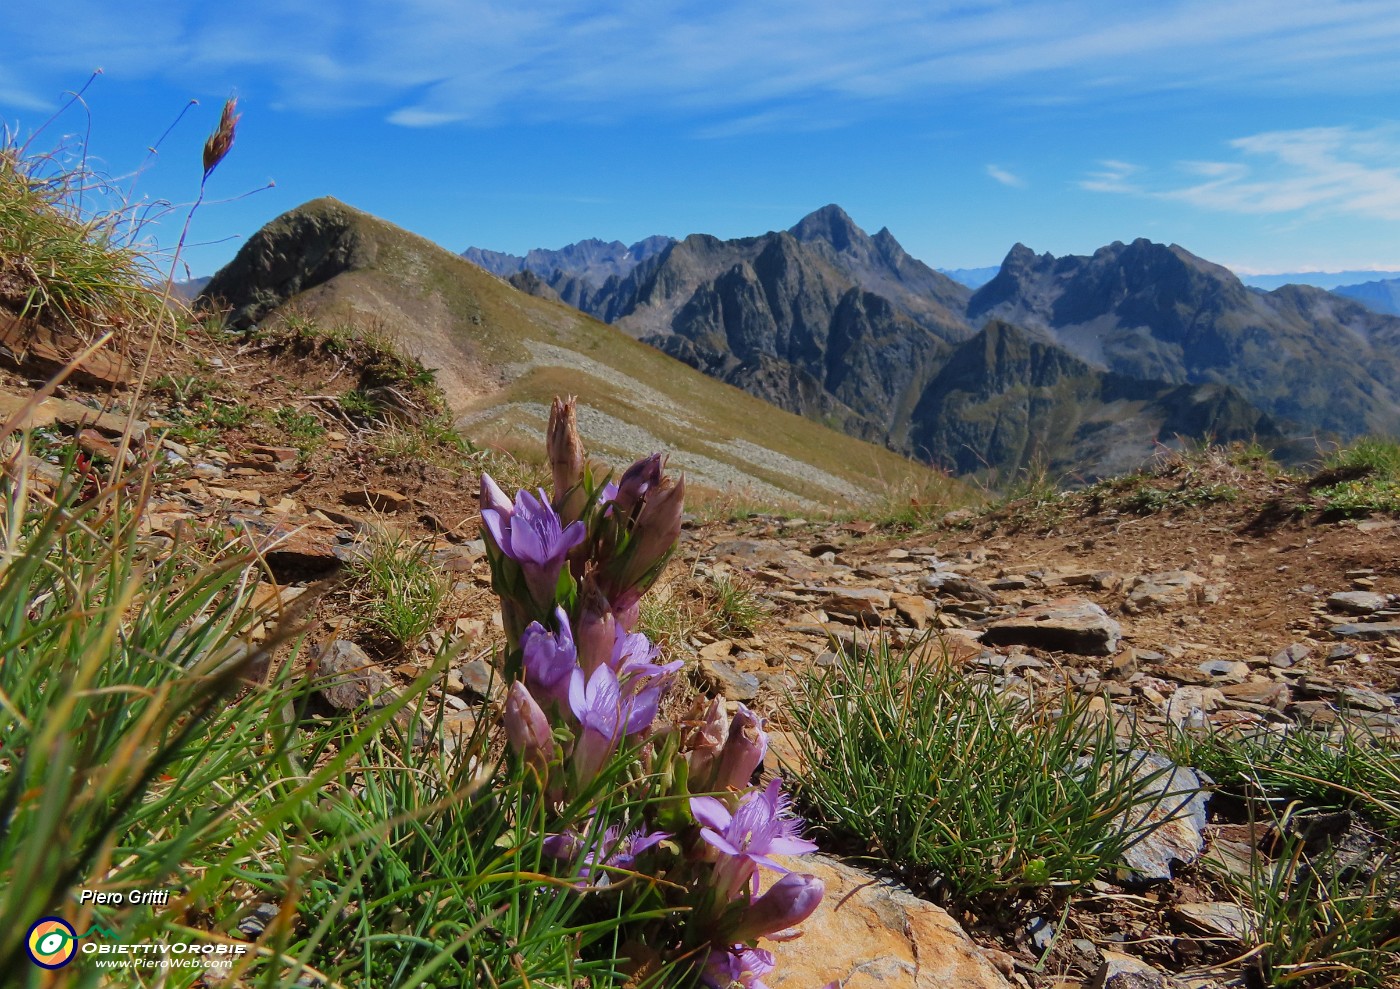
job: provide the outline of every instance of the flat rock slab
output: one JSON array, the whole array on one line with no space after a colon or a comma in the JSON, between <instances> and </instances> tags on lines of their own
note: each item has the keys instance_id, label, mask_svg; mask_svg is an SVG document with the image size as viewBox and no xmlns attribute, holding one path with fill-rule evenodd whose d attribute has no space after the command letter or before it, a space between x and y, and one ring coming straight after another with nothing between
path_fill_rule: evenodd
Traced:
<instances>
[{"instance_id":1,"label":"flat rock slab","mask_svg":"<svg viewBox=\"0 0 1400 989\"><path fill-rule=\"evenodd\" d=\"M891 604L891 594L887 591L872 587L824 587L819 590L825 595L823 606L828 610L841 612L861 617L866 616L878 618L880 610L889 608Z\"/></svg>"},{"instance_id":2,"label":"flat rock slab","mask_svg":"<svg viewBox=\"0 0 1400 989\"><path fill-rule=\"evenodd\" d=\"M339 567L341 562L336 552L343 529L310 516L271 516L246 512L230 513L228 525L251 534L257 550L263 555L278 581L285 583L297 578L321 574Z\"/></svg>"},{"instance_id":3,"label":"flat rock slab","mask_svg":"<svg viewBox=\"0 0 1400 989\"><path fill-rule=\"evenodd\" d=\"M357 489L346 492L342 497L342 502L348 505L367 507L375 511L385 513L397 513L413 506L412 499L403 493L387 489L377 489L371 490Z\"/></svg>"},{"instance_id":4,"label":"flat rock slab","mask_svg":"<svg viewBox=\"0 0 1400 989\"><path fill-rule=\"evenodd\" d=\"M379 706L392 700L396 693L394 681L375 664L359 646L347 640L337 639L322 646L317 652L317 677L321 681L320 694L333 707L343 712Z\"/></svg>"},{"instance_id":5,"label":"flat rock slab","mask_svg":"<svg viewBox=\"0 0 1400 989\"><path fill-rule=\"evenodd\" d=\"M47 375L69 367L69 382L107 388L128 386L134 379L134 369L130 360L118 353L109 344L72 365L72 359L87 349L89 342L75 334L58 332L48 327L5 311L0 311L0 353L15 358L8 361L23 370L35 370Z\"/></svg>"},{"instance_id":6,"label":"flat rock slab","mask_svg":"<svg viewBox=\"0 0 1400 989\"><path fill-rule=\"evenodd\" d=\"M785 868L819 877L825 885L825 896L816 913L801 925L802 938L778 943L763 941L759 946L774 953L777 969L763 980L771 989L809 989L835 981L844 989L1010 989L1010 984L946 911L889 882L823 855L777 858ZM776 878L770 870L762 870L765 886Z\"/></svg>"},{"instance_id":7,"label":"flat rock slab","mask_svg":"<svg viewBox=\"0 0 1400 989\"><path fill-rule=\"evenodd\" d=\"M1373 641L1392 636L1400 636L1400 623L1392 622L1376 622L1374 623L1349 623L1333 626L1331 631L1334 636L1341 638L1350 638L1365 641Z\"/></svg>"},{"instance_id":8,"label":"flat rock slab","mask_svg":"<svg viewBox=\"0 0 1400 989\"><path fill-rule=\"evenodd\" d=\"M1199 602L1204 592L1205 582L1201 576L1191 571L1177 570L1159 572L1135 578L1130 585L1123 609L1131 614L1149 610L1159 610Z\"/></svg>"},{"instance_id":9,"label":"flat rock slab","mask_svg":"<svg viewBox=\"0 0 1400 989\"><path fill-rule=\"evenodd\" d=\"M1188 865L1198 860L1204 849L1209 795L1197 771L1177 766L1162 756L1135 750L1129 757L1142 760L1133 773L1139 781L1158 773L1142 794L1147 802L1127 812L1128 821L1132 826L1151 830L1144 838L1125 851L1122 863L1136 880L1166 880L1171 878L1173 861Z\"/></svg>"},{"instance_id":10,"label":"flat rock slab","mask_svg":"<svg viewBox=\"0 0 1400 989\"><path fill-rule=\"evenodd\" d=\"M1027 609L1014 616L996 621L987 627L981 640L988 645L1023 645L1050 650L1057 650L1086 655L1109 655L1117 650L1122 632L1120 624L1110 618L1099 605L1081 598L1063 598Z\"/></svg>"},{"instance_id":11,"label":"flat rock slab","mask_svg":"<svg viewBox=\"0 0 1400 989\"><path fill-rule=\"evenodd\" d=\"M731 662L721 659L701 659L699 666L700 677L710 689L719 691L728 701L748 701L756 697L760 686L758 679L752 674L738 670Z\"/></svg>"},{"instance_id":12,"label":"flat rock slab","mask_svg":"<svg viewBox=\"0 0 1400 989\"><path fill-rule=\"evenodd\" d=\"M1172 911L1177 917L1193 927L1219 937L1227 937L1242 943L1248 942L1257 925L1257 918L1249 911L1234 902L1213 901L1209 902L1179 904Z\"/></svg>"},{"instance_id":13,"label":"flat rock slab","mask_svg":"<svg viewBox=\"0 0 1400 989\"><path fill-rule=\"evenodd\" d=\"M1327 603L1332 610L1355 615L1369 614L1387 608L1389 601L1385 595L1368 591L1343 591L1328 596Z\"/></svg>"},{"instance_id":14,"label":"flat rock slab","mask_svg":"<svg viewBox=\"0 0 1400 989\"><path fill-rule=\"evenodd\" d=\"M4 422L24 410L17 422L17 428L26 429L38 428L57 424L73 432L89 426L107 436L121 436L129 420L126 415L99 411L77 402L51 397L29 406L30 396L0 393L0 422ZM132 420L131 427L132 441L143 445L149 437L150 425L142 420Z\"/></svg>"},{"instance_id":15,"label":"flat rock slab","mask_svg":"<svg viewBox=\"0 0 1400 989\"><path fill-rule=\"evenodd\" d=\"M1133 956L1109 950L1102 950L1103 960L1094 978L1089 984L1088 989L1171 989L1179 984L1164 973L1147 963Z\"/></svg>"}]
</instances>

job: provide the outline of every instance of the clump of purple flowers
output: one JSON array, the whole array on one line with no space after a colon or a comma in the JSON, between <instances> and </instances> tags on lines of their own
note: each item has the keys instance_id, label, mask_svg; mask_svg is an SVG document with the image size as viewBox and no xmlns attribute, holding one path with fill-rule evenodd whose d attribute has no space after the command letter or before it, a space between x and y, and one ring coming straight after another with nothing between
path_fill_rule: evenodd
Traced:
<instances>
[{"instance_id":1,"label":"clump of purple flowers","mask_svg":"<svg viewBox=\"0 0 1400 989\"><path fill-rule=\"evenodd\" d=\"M507 634L505 728L510 747L560 822L546 837L545 851L580 895L632 897L646 905L646 929L632 932L631 942L649 946L659 957L694 965L709 987L763 989L762 977L774 969L773 955L757 947L758 938L781 938L815 911L824 893L820 879L787 870L771 857L813 851L776 779L761 789L751 783L769 747L761 718L742 705L731 715L721 699L700 704L676 726L660 720L661 703L684 661L663 662L658 648L636 629L641 598L656 582L679 541L685 482L668 477L660 455L644 458L625 470L616 483L594 477L578 435L574 399L554 399L547 438L554 493L519 491L512 501L487 474L480 483L484 538ZM625 811L600 798L602 781L626 787ZM596 800L585 828L577 824L579 801ZM781 876L760 896L759 869Z\"/></svg>"}]
</instances>

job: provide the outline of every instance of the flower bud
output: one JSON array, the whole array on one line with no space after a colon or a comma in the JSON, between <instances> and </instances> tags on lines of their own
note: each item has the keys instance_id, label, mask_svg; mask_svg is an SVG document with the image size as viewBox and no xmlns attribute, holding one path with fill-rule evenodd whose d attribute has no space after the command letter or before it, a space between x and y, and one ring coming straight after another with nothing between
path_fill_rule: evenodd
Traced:
<instances>
[{"instance_id":1,"label":"flower bud","mask_svg":"<svg viewBox=\"0 0 1400 989\"><path fill-rule=\"evenodd\" d=\"M611 500L616 514L619 518L626 518L651 489L661 482L662 478L663 463L661 454L653 454L637 461L627 469L617 483L617 491Z\"/></svg>"},{"instance_id":2,"label":"flower bud","mask_svg":"<svg viewBox=\"0 0 1400 989\"><path fill-rule=\"evenodd\" d=\"M735 942L746 942L792 928L804 921L817 909L824 895L824 885L821 879L809 874L787 873L749 906L738 927L730 936Z\"/></svg>"},{"instance_id":3,"label":"flower bud","mask_svg":"<svg viewBox=\"0 0 1400 989\"><path fill-rule=\"evenodd\" d=\"M542 772L546 769L553 754L553 736L548 718L523 683L517 680L511 683L504 711L504 722L508 740L512 749L522 756L526 762Z\"/></svg>"},{"instance_id":4,"label":"flower bud","mask_svg":"<svg viewBox=\"0 0 1400 989\"><path fill-rule=\"evenodd\" d=\"M582 515L587 496L583 483L585 455L583 446L577 430L576 399L572 396L562 400L556 396L552 404L547 435L547 447L553 479L553 497L561 518L565 524L578 520Z\"/></svg>"},{"instance_id":5,"label":"flower bud","mask_svg":"<svg viewBox=\"0 0 1400 989\"><path fill-rule=\"evenodd\" d=\"M599 665L611 661L617 637L617 624L606 597L592 579L586 579L581 593L579 622L576 637L579 664L586 675L590 675Z\"/></svg>"},{"instance_id":6,"label":"flower bud","mask_svg":"<svg viewBox=\"0 0 1400 989\"><path fill-rule=\"evenodd\" d=\"M684 479L674 482L665 477L648 492L637 513L625 551L606 565L602 575L604 588L617 614L630 607L653 585L673 551L679 537L684 504Z\"/></svg>"},{"instance_id":7,"label":"flower bud","mask_svg":"<svg viewBox=\"0 0 1400 989\"><path fill-rule=\"evenodd\" d=\"M500 513L507 518L513 513L513 504L494 480L487 473L483 472L480 479L480 490L479 501L482 512L491 510Z\"/></svg>"},{"instance_id":8,"label":"flower bud","mask_svg":"<svg viewBox=\"0 0 1400 989\"><path fill-rule=\"evenodd\" d=\"M724 701L720 698L714 698L701 716L698 725L691 729L685 740L687 752L688 771L687 776L689 789L693 793L703 793L716 789L714 780L726 739Z\"/></svg>"},{"instance_id":9,"label":"flower bud","mask_svg":"<svg viewBox=\"0 0 1400 989\"><path fill-rule=\"evenodd\" d=\"M753 774L764 758L768 747L768 738L762 727L764 721L741 703L738 710L731 721L727 737L712 786L714 790L734 789L740 790L748 788Z\"/></svg>"}]
</instances>

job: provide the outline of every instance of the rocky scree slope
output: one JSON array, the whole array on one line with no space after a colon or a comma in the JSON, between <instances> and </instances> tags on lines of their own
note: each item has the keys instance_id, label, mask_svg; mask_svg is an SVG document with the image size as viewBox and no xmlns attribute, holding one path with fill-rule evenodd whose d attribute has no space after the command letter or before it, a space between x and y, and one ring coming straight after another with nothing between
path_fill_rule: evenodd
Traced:
<instances>
[{"instance_id":1,"label":"rocky scree slope","mask_svg":"<svg viewBox=\"0 0 1400 989\"><path fill-rule=\"evenodd\" d=\"M1400 730L1400 528L1390 516L1338 521L1319 511L1279 511L1314 499L1307 480L1213 456L1169 460L1153 472L1116 480L1075 495L1014 502L988 513L954 512L937 524L907 532L875 522L765 515L686 523L678 557L658 595L681 615L666 642L696 685L760 710L777 730L765 771L800 771L785 721L803 676L832 667L834 643L855 646L882 634L1008 696L1080 693L1104 716L1156 727L1198 725L1269 732L1333 728L1343 716L1385 735ZM375 429L332 434L311 456L268 444L268 430L249 424L183 444L159 433L198 408L168 392L137 407L136 450L166 462L141 529L162 540L191 529L254 542L267 562L254 596L270 609L297 600L314 583L361 559L382 532L401 532L452 588L432 632L404 651L380 654L356 616L363 599L334 595L311 618L308 647L335 682L322 692L327 717L344 716L420 676L444 641L463 644L460 662L432 689L420 724L423 742L449 748L493 692L489 657L502 639L476 519L477 456L449 471L374 454ZM935 987L1249 986L1234 970L1183 971L1239 952L1211 918L1229 913L1222 889L1247 880L1238 850L1268 837L1214 811L1182 822L1195 863L1169 865L1148 891L1106 878L1063 916L1049 963L1029 930L959 911L975 942L942 910L885 880L827 859L800 863L840 892L798 940L779 945L786 985L813 985L839 975L852 987L893 984ZM225 336L164 357L156 369L173 381L214 368L227 394L265 412L284 404L317 411L313 398L346 383L332 351L303 355ZM111 458L127 420L92 408L111 398L77 389L34 410L54 436L71 437L91 456ZM760 605L748 628L720 626L711 595L722 580ZM0 411L24 402L28 381L0 372ZM36 457L31 469L41 488L59 483L57 467ZM1150 983L1122 981L1124 951ZM1346 840L1365 841L1365 829L1347 817ZM1232 494L1199 504L1193 492L1228 490Z\"/></svg>"}]
</instances>

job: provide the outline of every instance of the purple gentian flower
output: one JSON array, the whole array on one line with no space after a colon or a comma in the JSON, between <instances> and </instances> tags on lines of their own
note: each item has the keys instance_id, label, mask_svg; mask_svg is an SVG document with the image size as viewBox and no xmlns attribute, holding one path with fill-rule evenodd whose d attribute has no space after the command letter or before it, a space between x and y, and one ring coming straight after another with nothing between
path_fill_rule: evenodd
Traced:
<instances>
[{"instance_id":1,"label":"purple gentian flower","mask_svg":"<svg viewBox=\"0 0 1400 989\"><path fill-rule=\"evenodd\" d=\"M654 677L640 689L623 689L615 673L607 664L602 664L585 680L581 670L576 670L571 676L569 687L569 705L581 724L572 759L581 785L592 780L605 760L625 736L635 734L650 726L656 716L660 700L661 686Z\"/></svg>"},{"instance_id":2,"label":"purple gentian flower","mask_svg":"<svg viewBox=\"0 0 1400 989\"><path fill-rule=\"evenodd\" d=\"M657 665L652 662L660 653L660 648L651 643L644 633L630 633L620 626L616 626L616 635L609 664L617 674L620 680L631 682L628 678L651 678L673 673L684 666L684 660L676 660L664 665Z\"/></svg>"},{"instance_id":3,"label":"purple gentian flower","mask_svg":"<svg viewBox=\"0 0 1400 989\"><path fill-rule=\"evenodd\" d=\"M551 632L538 622L532 622L520 636L526 682L536 692L536 696L555 700L562 705L566 702L571 674L577 667L577 652L566 613L557 606L554 613L559 629L557 633Z\"/></svg>"},{"instance_id":4,"label":"purple gentian flower","mask_svg":"<svg viewBox=\"0 0 1400 989\"><path fill-rule=\"evenodd\" d=\"M519 564L535 604L542 608L553 604L558 581L568 553L586 539L586 525L581 521L574 521L565 528L541 488L538 497L523 489L517 493L512 510L508 514L492 496L492 504L482 508L483 521L493 540L504 554ZM489 479L483 474L483 492Z\"/></svg>"},{"instance_id":5,"label":"purple gentian flower","mask_svg":"<svg viewBox=\"0 0 1400 989\"><path fill-rule=\"evenodd\" d=\"M711 949L703 975L704 983L712 989L733 989L735 985L748 989L768 989L761 979L776 967L772 954L766 950L747 948L741 944L726 950Z\"/></svg>"},{"instance_id":6,"label":"purple gentian flower","mask_svg":"<svg viewBox=\"0 0 1400 989\"><path fill-rule=\"evenodd\" d=\"M575 830L570 829L560 833L547 835L542 845L544 853L554 858L566 860L573 859L578 853L582 846L582 840Z\"/></svg>"},{"instance_id":7,"label":"purple gentian flower","mask_svg":"<svg viewBox=\"0 0 1400 989\"><path fill-rule=\"evenodd\" d=\"M606 829L599 848L589 852L584 859L584 867L580 873L585 879L593 880L589 867L601 865L623 870L632 870L638 857L643 853L671 836L663 831L647 832L643 829L637 829L623 836L621 826L613 825ZM598 870L600 874L597 881L599 885L608 885L609 879L606 870Z\"/></svg>"},{"instance_id":8,"label":"purple gentian flower","mask_svg":"<svg viewBox=\"0 0 1400 989\"><path fill-rule=\"evenodd\" d=\"M746 882L752 879L756 893L757 867L761 865L785 873L790 872L770 858L772 854L801 854L817 850L816 843L798 837L802 823L801 819L787 814L789 798L780 791L781 781L775 777L765 790L751 792L741 799L738 809L732 814L722 801L712 797L691 797L690 802L692 814L702 826L701 837L721 854L721 860L716 869L716 884L727 897L732 898Z\"/></svg>"}]
</instances>

